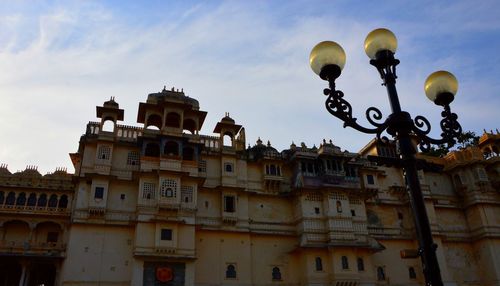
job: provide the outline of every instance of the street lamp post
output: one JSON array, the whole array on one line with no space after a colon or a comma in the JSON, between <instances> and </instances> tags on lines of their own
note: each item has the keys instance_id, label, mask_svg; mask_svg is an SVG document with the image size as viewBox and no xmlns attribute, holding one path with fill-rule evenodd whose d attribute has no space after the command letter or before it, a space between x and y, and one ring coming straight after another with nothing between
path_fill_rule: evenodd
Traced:
<instances>
[{"instance_id":1,"label":"street lamp post","mask_svg":"<svg viewBox=\"0 0 500 286\"><path fill-rule=\"evenodd\" d=\"M425 92L428 98L436 104L444 108L440 125L442 131L440 139L435 139L428 136L431 129L429 121L424 116L416 116L413 120L409 113L401 109L396 88L396 67L400 61L394 57L397 46L397 40L393 33L386 29L376 29L368 34L365 40L365 51L370 59L370 64L376 67L382 79L388 95L392 112L383 122L381 110L374 107L369 107L365 114L368 121L373 127L367 128L357 123L357 119L352 116L352 108L349 102L345 99L342 91L336 89L335 80L339 77L344 66L346 58L345 53L341 46L334 42L329 41L321 42L314 47L310 55L310 63L312 70L323 79L329 81L329 88L324 90L324 94L328 97L325 103L327 111L344 122L344 127L348 126L364 133L375 134L379 140L388 140L380 135L385 131L394 138L397 144L399 157L398 161L403 168L412 211L414 216L415 228L419 246L418 254L421 258L426 285L439 286L443 285L436 253L437 245L434 243L417 172L416 148L413 143L413 139L417 138L421 151L429 151L431 144L448 144L449 148L456 143L457 136L463 132L457 120L457 115L451 112L449 105L453 100L458 88L457 80L451 73L444 71L435 72L428 77L425 83Z\"/></svg>"}]
</instances>

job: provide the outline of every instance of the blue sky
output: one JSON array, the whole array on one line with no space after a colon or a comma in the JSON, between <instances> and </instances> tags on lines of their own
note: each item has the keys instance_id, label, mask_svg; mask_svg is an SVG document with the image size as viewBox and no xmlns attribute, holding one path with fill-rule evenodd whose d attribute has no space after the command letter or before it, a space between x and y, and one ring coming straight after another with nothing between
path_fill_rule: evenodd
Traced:
<instances>
[{"instance_id":1,"label":"blue sky","mask_svg":"<svg viewBox=\"0 0 500 286\"><path fill-rule=\"evenodd\" d=\"M216 123L226 112L246 128L247 142L253 145L259 136L280 150L288 148L291 142L319 145L323 138L331 139L341 148L356 152L372 138L351 129L343 129L341 122L326 112L322 92L326 84L311 72L308 63L309 50L319 41L334 40L343 46L347 54L347 64L337 84L352 104L360 122L365 123L364 112L369 106L378 106L387 116L389 108L386 94L375 69L369 64L363 49L364 37L372 30L379 27L389 28L397 35L399 47L396 55L401 61L398 71L398 89L402 106L413 115L425 115L433 125L433 135L439 136L440 109L425 98L423 91L424 79L434 71L443 69L453 72L459 80L459 90L452 108L458 115L463 128L480 134L484 130L500 128L498 109L500 105L500 16L500 1L316 1L60 1L3 1L0 5L0 123L0 163L7 163L11 171L23 170L26 165L37 165L43 174L61 166L73 171L68 154L77 150L79 137L85 130L86 122L95 120L95 107L114 96L126 113L123 124L134 125L139 101L145 101L147 94L160 91L164 85L184 89L187 95L199 99L202 110L209 112L201 133L210 135Z\"/></svg>"}]
</instances>

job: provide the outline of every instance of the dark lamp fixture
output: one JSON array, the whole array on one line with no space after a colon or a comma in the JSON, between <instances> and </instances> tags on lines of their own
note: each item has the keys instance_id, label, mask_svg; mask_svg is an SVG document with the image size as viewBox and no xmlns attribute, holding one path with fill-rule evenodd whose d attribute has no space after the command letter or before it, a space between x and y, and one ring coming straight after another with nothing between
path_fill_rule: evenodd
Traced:
<instances>
[{"instance_id":1,"label":"dark lamp fixture","mask_svg":"<svg viewBox=\"0 0 500 286\"><path fill-rule=\"evenodd\" d=\"M377 59L377 53L381 51L390 51L394 54L397 49L397 39L393 33L393 32L387 29L383 28L379 28L372 31L368 34L365 40L364 45L365 51L367 55L370 59Z\"/></svg>"},{"instance_id":2,"label":"dark lamp fixture","mask_svg":"<svg viewBox=\"0 0 500 286\"><path fill-rule=\"evenodd\" d=\"M398 147L398 157L390 163L403 167L405 180L414 219L416 236L419 243L419 249L412 255L421 257L426 286L443 286L442 280L436 253L437 245L434 243L417 170L416 147L413 140L417 140L422 151L429 151L432 145L447 144L451 149L462 132L457 115L451 111L450 104L453 100L458 88L458 83L456 79L451 73L444 71L435 72L428 77L425 83L425 92L428 98L445 109L441 112L442 119L440 123L441 131L441 138L432 138L428 136L431 130L431 125L425 117L418 115L413 117L401 107L396 87L396 67L400 62L395 56L397 45L397 40L395 36L390 30L381 28L371 31L365 39L364 47L372 65L376 68L382 80L382 85L386 88L392 112L385 119L381 111L375 107L370 107L365 111L366 118L371 125L367 127L359 123L353 115L353 109L347 98L342 91L336 88L335 80L339 77L344 66L346 57L344 50L337 43L328 41L322 42L314 47L310 55L310 63L312 70L323 79L328 81L329 87L322 91L327 97L325 105L328 112L342 121L344 126L353 128L363 133L376 135L377 139L387 143L388 138L381 133L386 133L393 137ZM388 164L381 157L380 164Z\"/></svg>"},{"instance_id":3,"label":"dark lamp fixture","mask_svg":"<svg viewBox=\"0 0 500 286\"><path fill-rule=\"evenodd\" d=\"M452 102L456 93L458 89L458 82L456 78L452 73L445 71L437 71L428 76L425 82L424 88L426 96L432 101L439 105L446 105Z\"/></svg>"},{"instance_id":4,"label":"dark lamp fixture","mask_svg":"<svg viewBox=\"0 0 500 286\"><path fill-rule=\"evenodd\" d=\"M310 65L313 71L320 76L323 80L334 80L340 75L341 71L344 67L346 60L346 55L343 49L340 45L335 42L329 41L324 41L317 44L312 50L309 57L310 61Z\"/></svg>"}]
</instances>

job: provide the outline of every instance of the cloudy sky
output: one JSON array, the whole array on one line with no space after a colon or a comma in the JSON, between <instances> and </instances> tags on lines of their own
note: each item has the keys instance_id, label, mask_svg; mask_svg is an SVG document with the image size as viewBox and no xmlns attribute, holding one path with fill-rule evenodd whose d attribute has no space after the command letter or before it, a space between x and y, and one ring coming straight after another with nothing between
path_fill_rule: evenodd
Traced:
<instances>
[{"instance_id":1,"label":"cloudy sky","mask_svg":"<svg viewBox=\"0 0 500 286\"><path fill-rule=\"evenodd\" d=\"M79 138L88 122L96 120L95 107L113 96L125 111L124 125L136 125L138 102L145 101L148 93L160 91L165 86L183 88L187 95L198 99L202 109L209 112L201 133L211 135L216 122L229 112L231 117L246 128L247 142L253 145L259 136L279 150L288 148L291 142L319 145L323 138L332 139L335 144L350 151L357 151L373 137L349 129L344 129L341 122L326 112L322 91L326 84L310 70L308 59L311 48L319 41L332 40L342 44L347 54L347 64L336 86L344 91L361 123L366 123L363 112L371 105L377 106L387 115L389 111L387 96L375 69L370 65L362 47L366 34L378 27L390 28L399 40L397 56L401 61L398 71L398 89L403 109L428 117L433 125L433 135L439 136L440 109L424 97L423 86L426 77L434 71L444 69L453 72L459 80L459 92L451 109L458 113L463 128L481 134L482 130L500 128L499 111L500 104L500 1L388 1L381 5L379 1L111 1L3 1L0 5L0 163L7 163L11 172L24 169L26 165L37 165L42 173L51 172L57 167L67 167L69 171L73 170L68 154L77 150Z\"/></svg>"}]
</instances>

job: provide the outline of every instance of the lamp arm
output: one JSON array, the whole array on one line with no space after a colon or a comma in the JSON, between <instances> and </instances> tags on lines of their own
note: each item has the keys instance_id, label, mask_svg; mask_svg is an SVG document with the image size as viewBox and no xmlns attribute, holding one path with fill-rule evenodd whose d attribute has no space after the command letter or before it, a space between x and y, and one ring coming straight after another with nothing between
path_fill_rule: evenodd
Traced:
<instances>
[{"instance_id":1,"label":"lamp arm","mask_svg":"<svg viewBox=\"0 0 500 286\"><path fill-rule=\"evenodd\" d=\"M365 113L367 120L376 128L367 128L357 123L357 118L352 116L352 108L349 102L345 100L343 92L334 88L334 84L330 84L330 88L324 89L324 94L328 96L327 100L325 102L325 106L328 112L344 122L343 127L350 127L367 134L376 134L377 138L380 138L382 132L387 129L388 125L387 120L383 122L379 122L382 118L382 112L378 109L374 107L368 108Z\"/></svg>"},{"instance_id":2,"label":"lamp arm","mask_svg":"<svg viewBox=\"0 0 500 286\"><path fill-rule=\"evenodd\" d=\"M430 151L430 145L432 144L436 145L447 144L449 149L454 146L459 135L462 134L462 128L458 120L458 116L454 113L451 112L449 105L444 105L444 111L442 111L441 115L443 118L440 123L440 126L442 131L440 139L431 138L428 135L431 129L431 126L428 120L424 117L419 115L415 117L413 126L412 131L418 136L420 149L424 152Z\"/></svg>"}]
</instances>

